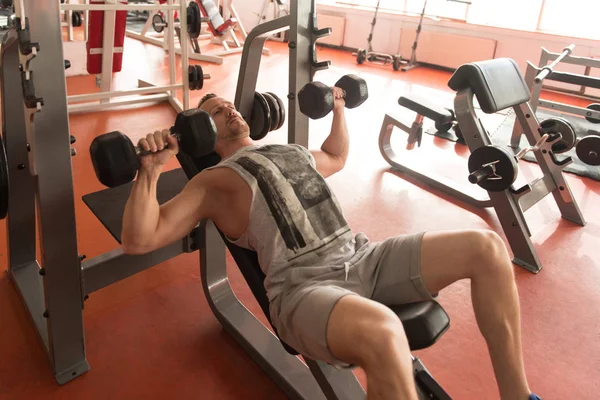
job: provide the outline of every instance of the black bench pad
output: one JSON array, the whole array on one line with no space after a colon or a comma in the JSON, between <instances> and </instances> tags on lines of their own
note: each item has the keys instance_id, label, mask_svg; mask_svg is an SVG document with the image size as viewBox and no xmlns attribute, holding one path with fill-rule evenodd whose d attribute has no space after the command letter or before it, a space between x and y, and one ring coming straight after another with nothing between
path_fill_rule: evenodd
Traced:
<instances>
[{"instance_id":1,"label":"black bench pad","mask_svg":"<svg viewBox=\"0 0 600 400\"><path fill-rule=\"evenodd\" d=\"M449 110L422 96L412 93L408 93L399 98L398 103L403 106L425 117L430 119L439 124L445 124L453 121L453 115Z\"/></svg>"},{"instance_id":2,"label":"black bench pad","mask_svg":"<svg viewBox=\"0 0 600 400\"><path fill-rule=\"evenodd\" d=\"M435 301L427 301L423 302L411 303L398 306L389 306L398 316L402 322L411 350L418 350L426 348L434 344L449 328L449 317L443 308Z\"/></svg>"}]
</instances>

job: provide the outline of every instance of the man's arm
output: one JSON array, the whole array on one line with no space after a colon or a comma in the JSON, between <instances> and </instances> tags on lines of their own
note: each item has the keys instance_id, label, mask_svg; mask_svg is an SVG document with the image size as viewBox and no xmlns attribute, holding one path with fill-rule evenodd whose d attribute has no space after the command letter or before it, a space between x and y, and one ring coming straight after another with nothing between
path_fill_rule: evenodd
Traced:
<instances>
[{"instance_id":1,"label":"man's arm","mask_svg":"<svg viewBox=\"0 0 600 400\"><path fill-rule=\"evenodd\" d=\"M340 88L333 87L335 101L333 112L333 120L330 134L323 143L320 150L313 150L311 152L316 162L316 168L323 177L328 177L343 169L347 159L349 151L349 136L344 112L345 103L342 97L342 92Z\"/></svg>"},{"instance_id":2,"label":"man's arm","mask_svg":"<svg viewBox=\"0 0 600 400\"><path fill-rule=\"evenodd\" d=\"M162 205L157 202L157 184L159 173L148 171L140 171L125 208L121 240L124 252L128 254L144 254L173 243L189 234L199 221L208 217L205 206L206 202L207 189L205 173L200 173L190 181L178 195Z\"/></svg>"}]
</instances>

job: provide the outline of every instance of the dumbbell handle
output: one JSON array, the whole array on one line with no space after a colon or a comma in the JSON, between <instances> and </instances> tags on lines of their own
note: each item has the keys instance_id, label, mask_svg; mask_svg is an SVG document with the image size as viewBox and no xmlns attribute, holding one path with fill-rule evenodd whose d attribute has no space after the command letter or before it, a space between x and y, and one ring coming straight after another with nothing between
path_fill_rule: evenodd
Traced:
<instances>
[{"instance_id":1,"label":"dumbbell handle","mask_svg":"<svg viewBox=\"0 0 600 400\"><path fill-rule=\"evenodd\" d=\"M156 152L148 151L139 146L135 146L135 151L136 153L139 157L158 153ZM169 129L171 131L171 135L177 139L179 142L180 138L180 135L176 133L173 133L174 126ZM165 143L165 148L164 146L163 150L168 148L168 143Z\"/></svg>"}]
</instances>

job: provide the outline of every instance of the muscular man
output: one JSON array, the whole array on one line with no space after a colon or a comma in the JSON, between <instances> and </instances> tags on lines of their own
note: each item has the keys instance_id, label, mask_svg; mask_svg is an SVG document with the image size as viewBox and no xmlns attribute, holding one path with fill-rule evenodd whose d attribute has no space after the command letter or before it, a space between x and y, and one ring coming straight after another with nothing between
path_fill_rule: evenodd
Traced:
<instances>
[{"instance_id":1,"label":"muscular man","mask_svg":"<svg viewBox=\"0 0 600 400\"><path fill-rule=\"evenodd\" d=\"M502 400L537 399L530 391L524 369L521 345L519 300L511 260L502 239L492 231L466 230L409 234L390 238L380 243L371 243L363 233L354 234L345 220L337 200L323 179L343 169L348 155L349 139L340 89L333 88L335 102L331 132L318 151L309 151L298 145L256 145L249 137L249 128L232 103L213 94L204 97L198 106L212 116L218 131L215 150L223 159L217 166L203 171L192 179L177 197L160 206L156 196L157 181L163 165L179 151L177 142L167 131L151 133L138 144L154 153L140 159L141 166L124 213L122 244L125 252L131 254L146 253L183 238L203 219L211 219L232 243L257 252L261 267L266 275L265 285L270 303L271 318L281 339L306 356L338 366L358 365L366 371L368 399L417 399L409 347L401 321L386 305L431 300L433 294L461 279L470 279L473 305L478 325L487 343Z\"/></svg>"}]
</instances>

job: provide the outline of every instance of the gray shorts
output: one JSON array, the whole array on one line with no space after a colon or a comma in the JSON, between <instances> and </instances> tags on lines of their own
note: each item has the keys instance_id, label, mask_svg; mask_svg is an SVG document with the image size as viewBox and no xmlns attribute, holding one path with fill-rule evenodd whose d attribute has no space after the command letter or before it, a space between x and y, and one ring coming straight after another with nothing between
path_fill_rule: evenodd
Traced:
<instances>
[{"instance_id":1,"label":"gray shorts","mask_svg":"<svg viewBox=\"0 0 600 400\"><path fill-rule=\"evenodd\" d=\"M291 268L283 293L271 303L271 318L280 338L302 354L314 359L323 361L336 366L347 367L347 364L335 358L329 350L326 338L327 326L330 314L337 301L349 294L359 295L387 305L397 305L433 299L423 283L420 270L420 251L423 233L397 236L378 243L371 243L364 235L359 233L353 242L356 251L345 265L333 265Z\"/></svg>"}]
</instances>

